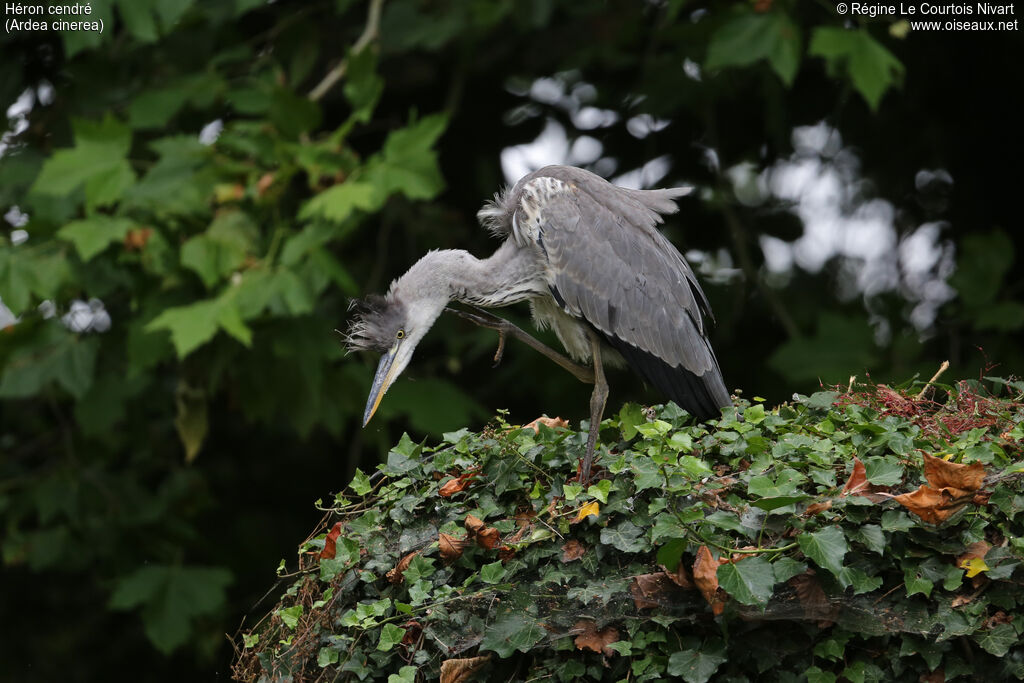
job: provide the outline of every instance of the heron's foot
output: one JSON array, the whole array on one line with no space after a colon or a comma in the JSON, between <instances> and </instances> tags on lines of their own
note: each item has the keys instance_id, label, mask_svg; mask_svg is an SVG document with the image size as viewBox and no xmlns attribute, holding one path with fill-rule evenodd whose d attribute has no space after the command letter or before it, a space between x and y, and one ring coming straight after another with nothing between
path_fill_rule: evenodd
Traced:
<instances>
[{"instance_id":1,"label":"heron's foot","mask_svg":"<svg viewBox=\"0 0 1024 683\"><path fill-rule=\"evenodd\" d=\"M494 368L499 365L503 357L507 336L513 329L518 331L517 327L508 321L479 308L471 306L472 311L466 311L450 307L446 307L446 310L481 327L498 331L498 346L494 355Z\"/></svg>"},{"instance_id":2,"label":"heron's foot","mask_svg":"<svg viewBox=\"0 0 1024 683\"><path fill-rule=\"evenodd\" d=\"M588 383L594 383L594 373L591 368L579 364L562 354L550 348L512 323L477 307L465 304L470 310L469 311L448 307L445 310L473 323L479 326L497 331L499 335L499 342L494 358L495 367L501 361L505 347L505 343L508 338L514 338L518 339L551 360L583 382Z\"/></svg>"}]
</instances>

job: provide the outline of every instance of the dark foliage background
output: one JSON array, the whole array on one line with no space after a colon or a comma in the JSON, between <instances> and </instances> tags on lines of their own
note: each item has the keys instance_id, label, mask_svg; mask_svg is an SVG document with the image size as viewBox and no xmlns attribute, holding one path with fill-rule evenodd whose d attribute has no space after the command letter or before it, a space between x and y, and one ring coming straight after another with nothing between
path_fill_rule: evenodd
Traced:
<instances>
[{"instance_id":1,"label":"dark foliage background","mask_svg":"<svg viewBox=\"0 0 1024 683\"><path fill-rule=\"evenodd\" d=\"M477 426L501 406L518 422L546 412L578 420L586 413L587 389L523 348L512 347L498 369L490 369L493 335L442 319L367 431L358 425L374 359L343 355L335 335L351 297L380 290L430 247L462 247L482 255L496 246L474 223L476 209L524 158L513 146L546 140L536 153L551 161L575 161L614 177L665 156L633 181L696 186L666 230L699 267L719 320L714 340L729 385L774 401L858 374L882 381L928 375L947 357L957 377L1021 368L1019 184L1020 123L1011 95L1021 89L1020 32L925 32L890 18L837 17L830 3L569 2L508 0L266 3L243 0L103 0L89 4L104 32L13 30L0 38L0 102L11 105L0 151L0 205L7 218L0 240L0 498L5 636L0 643L0 679L89 681L130 670L138 681L226 675L231 650L223 636L258 607L274 567L319 515L307 502L341 488L357 463L369 469L404 429L418 439L462 426ZM657 400L626 373L616 373L611 402Z\"/></svg>"}]
</instances>

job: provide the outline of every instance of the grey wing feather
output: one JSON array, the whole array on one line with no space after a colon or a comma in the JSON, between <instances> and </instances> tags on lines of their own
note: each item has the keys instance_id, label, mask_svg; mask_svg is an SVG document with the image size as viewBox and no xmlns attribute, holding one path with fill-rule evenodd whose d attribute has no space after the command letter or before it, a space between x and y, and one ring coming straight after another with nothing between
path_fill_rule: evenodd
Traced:
<instances>
[{"instance_id":1,"label":"grey wing feather","mask_svg":"<svg viewBox=\"0 0 1024 683\"><path fill-rule=\"evenodd\" d=\"M560 178L573 189L547 197L541 212L541 242L550 265L552 285L568 313L585 319L607 339L643 377L700 419L716 416L720 407L731 404L717 361L708 339L702 315L710 315L710 307L690 267L676 249L655 227L662 213L676 210L673 190L635 191L616 187L591 174L567 176L563 171Z\"/></svg>"}]
</instances>

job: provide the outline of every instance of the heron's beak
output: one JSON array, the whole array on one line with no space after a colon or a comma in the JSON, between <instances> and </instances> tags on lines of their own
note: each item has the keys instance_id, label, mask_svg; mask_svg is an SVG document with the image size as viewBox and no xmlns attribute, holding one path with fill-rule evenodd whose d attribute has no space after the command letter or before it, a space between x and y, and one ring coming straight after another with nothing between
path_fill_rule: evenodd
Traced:
<instances>
[{"instance_id":1,"label":"heron's beak","mask_svg":"<svg viewBox=\"0 0 1024 683\"><path fill-rule=\"evenodd\" d=\"M376 411L381 400L397 374L399 369L394 362L397 356L401 341L386 352L381 358L372 384L364 414L363 426L365 427Z\"/></svg>"}]
</instances>

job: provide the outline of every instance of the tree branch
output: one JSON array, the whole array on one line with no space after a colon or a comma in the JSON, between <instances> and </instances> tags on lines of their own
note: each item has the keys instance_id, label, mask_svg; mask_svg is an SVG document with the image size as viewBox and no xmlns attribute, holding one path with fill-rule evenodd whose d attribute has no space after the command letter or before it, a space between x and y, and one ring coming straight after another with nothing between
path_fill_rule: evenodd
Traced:
<instances>
[{"instance_id":1,"label":"tree branch","mask_svg":"<svg viewBox=\"0 0 1024 683\"><path fill-rule=\"evenodd\" d=\"M379 36L379 29L383 0L370 0L366 25L363 32L351 48L350 54L358 54ZM313 101L318 101L339 81L344 77L348 66L348 57L341 60L332 70L327 73L317 86L310 91L308 98Z\"/></svg>"}]
</instances>

